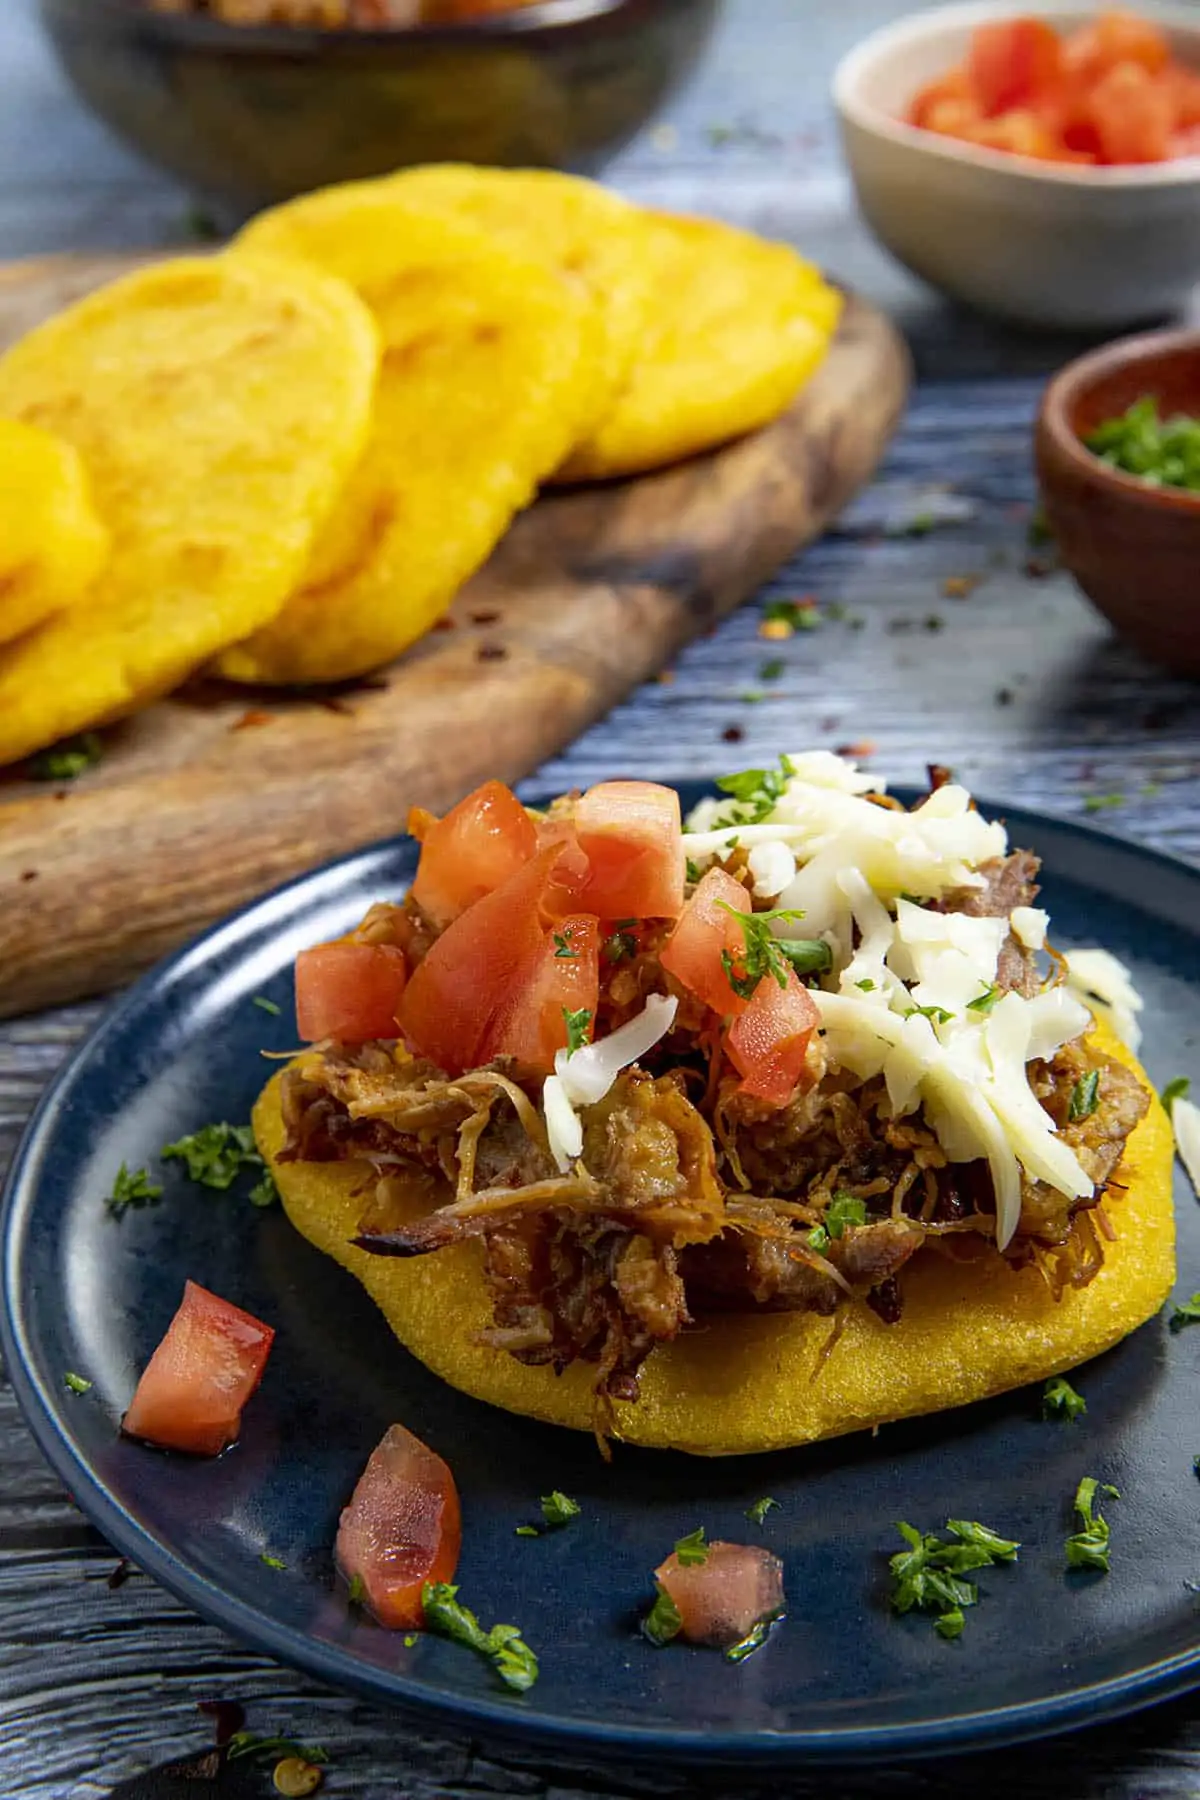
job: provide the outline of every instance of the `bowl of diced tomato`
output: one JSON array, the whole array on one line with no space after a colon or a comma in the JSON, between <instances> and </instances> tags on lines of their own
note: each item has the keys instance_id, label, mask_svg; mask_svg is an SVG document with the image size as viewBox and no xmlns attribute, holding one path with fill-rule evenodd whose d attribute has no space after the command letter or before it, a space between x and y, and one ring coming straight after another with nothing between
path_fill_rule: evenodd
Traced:
<instances>
[{"instance_id":1,"label":"bowl of diced tomato","mask_svg":"<svg viewBox=\"0 0 1200 1800\"><path fill-rule=\"evenodd\" d=\"M986 3L949 6L912 15L868 37L843 60L834 78L834 95L860 208L883 244L910 270L948 294L995 315L1038 326L1104 331L1172 315L1183 308L1200 277L1200 12L1060 6L1031 12Z\"/></svg>"}]
</instances>

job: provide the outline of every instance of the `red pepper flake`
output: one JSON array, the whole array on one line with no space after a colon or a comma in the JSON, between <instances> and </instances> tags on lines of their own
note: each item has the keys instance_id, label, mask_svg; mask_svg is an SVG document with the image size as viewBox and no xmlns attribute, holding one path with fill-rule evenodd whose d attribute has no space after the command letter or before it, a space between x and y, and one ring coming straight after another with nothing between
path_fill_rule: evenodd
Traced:
<instances>
[{"instance_id":1,"label":"red pepper flake","mask_svg":"<svg viewBox=\"0 0 1200 1800\"><path fill-rule=\"evenodd\" d=\"M444 632L453 630L457 628L457 620L453 617L449 615L444 615L435 621L431 629L435 631L439 631Z\"/></svg>"},{"instance_id":2,"label":"red pepper flake","mask_svg":"<svg viewBox=\"0 0 1200 1800\"><path fill-rule=\"evenodd\" d=\"M21 873L20 878L21 882L26 883L33 881L38 878L38 871L34 869L27 869Z\"/></svg>"},{"instance_id":3,"label":"red pepper flake","mask_svg":"<svg viewBox=\"0 0 1200 1800\"><path fill-rule=\"evenodd\" d=\"M868 758L876 753L878 746L874 740L866 739L862 739L836 746L835 754L842 757L863 759Z\"/></svg>"},{"instance_id":4,"label":"red pepper flake","mask_svg":"<svg viewBox=\"0 0 1200 1800\"><path fill-rule=\"evenodd\" d=\"M502 614L496 609L483 609L474 611L469 614L472 623L481 626L485 626L502 622Z\"/></svg>"},{"instance_id":5,"label":"red pepper flake","mask_svg":"<svg viewBox=\"0 0 1200 1800\"><path fill-rule=\"evenodd\" d=\"M111 1590L117 1590L126 1582L134 1571L133 1566L128 1558L122 1557L111 1571L107 1578L106 1585Z\"/></svg>"},{"instance_id":6,"label":"red pepper flake","mask_svg":"<svg viewBox=\"0 0 1200 1800\"><path fill-rule=\"evenodd\" d=\"M724 728L721 734L722 740L727 743L737 743L742 741L746 735L743 727L735 723Z\"/></svg>"},{"instance_id":7,"label":"red pepper flake","mask_svg":"<svg viewBox=\"0 0 1200 1800\"><path fill-rule=\"evenodd\" d=\"M267 710L259 709L250 709L243 713L230 727L230 731L238 731L260 727L271 723L276 715Z\"/></svg>"},{"instance_id":8,"label":"red pepper flake","mask_svg":"<svg viewBox=\"0 0 1200 1800\"><path fill-rule=\"evenodd\" d=\"M484 643L479 646L476 653L477 660L481 662L488 662L504 660L508 657L508 652L505 646L493 643Z\"/></svg>"}]
</instances>

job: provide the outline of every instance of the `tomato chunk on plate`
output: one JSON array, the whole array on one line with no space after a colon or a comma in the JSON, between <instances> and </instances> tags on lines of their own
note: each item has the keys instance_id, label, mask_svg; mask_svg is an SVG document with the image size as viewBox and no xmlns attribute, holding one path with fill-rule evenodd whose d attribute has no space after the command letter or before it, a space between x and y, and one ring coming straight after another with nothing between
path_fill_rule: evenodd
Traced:
<instances>
[{"instance_id":1,"label":"tomato chunk on plate","mask_svg":"<svg viewBox=\"0 0 1200 1800\"><path fill-rule=\"evenodd\" d=\"M568 1036L565 1012L587 1011L594 1021L598 1002L600 925L595 915L571 914L547 930L537 951L516 978L512 995L499 1014L483 1048L487 1059L506 1053L545 1073L552 1073L556 1052L567 1047Z\"/></svg>"},{"instance_id":2,"label":"tomato chunk on plate","mask_svg":"<svg viewBox=\"0 0 1200 1800\"><path fill-rule=\"evenodd\" d=\"M275 1335L274 1330L250 1314L189 1280L185 1285L183 1301L144 1372L122 1422L123 1433L159 1446L205 1456L216 1456L239 1437L242 1410L259 1385Z\"/></svg>"},{"instance_id":3,"label":"tomato chunk on plate","mask_svg":"<svg viewBox=\"0 0 1200 1800\"><path fill-rule=\"evenodd\" d=\"M620 919L677 918L684 905L685 862L679 797L672 789L646 781L618 781L598 784L586 792L575 806L574 823L578 842L590 865L589 877L577 896L578 908L608 921Z\"/></svg>"},{"instance_id":4,"label":"tomato chunk on plate","mask_svg":"<svg viewBox=\"0 0 1200 1800\"><path fill-rule=\"evenodd\" d=\"M493 780L483 784L440 819L425 825L419 866L411 890L413 898L435 925L444 927L484 896L500 886L535 854L537 843L535 825L523 806L503 783Z\"/></svg>"},{"instance_id":5,"label":"tomato chunk on plate","mask_svg":"<svg viewBox=\"0 0 1200 1800\"><path fill-rule=\"evenodd\" d=\"M804 1074L809 1044L821 1020L816 1004L791 967L782 988L772 974L763 975L748 1005L731 1027L726 1042L728 1056L743 1079L740 1090L777 1109L788 1102Z\"/></svg>"},{"instance_id":6,"label":"tomato chunk on plate","mask_svg":"<svg viewBox=\"0 0 1200 1800\"><path fill-rule=\"evenodd\" d=\"M707 870L687 903L661 955L662 966L682 985L721 1016L735 1016L745 1010L747 1002L732 989L723 961L726 954L739 966L744 960L746 947L744 933L735 914L748 914L751 910L751 898L744 886L722 868L714 867Z\"/></svg>"},{"instance_id":7,"label":"tomato chunk on plate","mask_svg":"<svg viewBox=\"0 0 1200 1800\"><path fill-rule=\"evenodd\" d=\"M346 1044L398 1037L397 1010L407 982L407 967L403 951L394 946L341 941L315 946L298 954L295 971L297 1025L300 1038L316 1043L330 1038Z\"/></svg>"},{"instance_id":8,"label":"tomato chunk on plate","mask_svg":"<svg viewBox=\"0 0 1200 1800\"><path fill-rule=\"evenodd\" d=\"M784 1604L783 1567L779 1559L761 1547L735 1544L718 1540L708 1545L704 1562L683 1564L675 1551L655 1570L656 1579L680 1612L682 1637L693 1643L729 1647L745 1638L759 1622L778 1615Z\"/></svg>"},{"instance_id":9,"label":"tomato chunk on plate","mask_svg":"<svg viewBox=\"0 0 1200 1800\"><path fill-rule=\"evenodd\" d=\"M399 1424L391 1426L372 1454L341 1517L336 1542L336 1562L348 1580L360 1579L368 1609L388 1629L415 1629L423 1626L422 1591L424 1584L452 1581L461 1548L461 1509L455 1482L447 1464L406 1428Z\"/></svg>"}]
</instances>

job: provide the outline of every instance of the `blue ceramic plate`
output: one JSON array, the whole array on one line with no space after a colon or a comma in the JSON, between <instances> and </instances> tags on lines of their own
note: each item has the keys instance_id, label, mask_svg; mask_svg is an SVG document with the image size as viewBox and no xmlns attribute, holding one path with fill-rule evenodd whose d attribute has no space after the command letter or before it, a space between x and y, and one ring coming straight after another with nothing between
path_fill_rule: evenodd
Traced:
<instances>
[{"instance_id":1,"label":"blue ceramic plate","mask_svg":"<svg viewBox=\"0 0 1200 1800\"><path fill-rule=\"evenodd\" d=\"M41 1447L84 1511L120 1551L229 1632L324 1679L491 1739L506 1737L573 1754L780 1766L818 1759L897 1758L1008 1741L1109 1717L1200 1682L1200 1485L1191 1467L1200 1446L1196 1401L1200 1329L1172 1337L1160 1317L1080 1375L1088 1416L1073 1425L1040 1422L1036 1390L795 1453L713 1462L620 1447L608 1468L589 1439L494 1411L447 1388L401 1350L357 1284L293 1233L281 1211L191 1186L159 1148L211 1120L245 1121L267 1069L257 1053L292 1044L291 962L302 945L346 931L376 897L399 896L413 869L413 846L397 841L341 861L264 900L163 965L122 999L45 1097L12 1172L4 1221L4 1347L20 1399ZM486 1621L515 1621L541 1656L542 1678L528 1696L509 1695L471 1654L428 1636L411 1646L351 1614L332 1581L330 1550L338 1514L370 1450L393 1419L401 1419L451 1463L463 1496L462 1596ZM1156 1083L1200 1066L1200 873L1100 832L1008 810L1012 841L1038 850L1059 943L1102 942L1128 961L1146 1001L1146 1063ZM213 1463L172 1458L120 1439L117 1420L190 1275L274 1324L278 1334L266 1381L247 1411L242 1443ZM652 1648L636 1634L653 1568L680 1535L701 1524L711 1537L764 1541L785 1560L789 1616L764 1650L736 1668L711 1651ZM886 1564L897 1518L938 1529L949 1515L981 1519L1025 1543L1019 1566L983 1572L983 1598L957 1644L940 1641L927 1617L889 1615ZM1117 1484L1110 1575L1066 1574L1062 1547L1077 1481L1086 1473ZM120 1162L162 1170L162 1204L115 1219L103 1206ZM1200 1208L1179 1176L1181 1293L1200 1287ZM555 1486L579 1499L582 1518L540 1539L513 1536ZM781 1501L759 1533L742 1515L762 1495ZM86 1396L65 1389L68 1369L94 1383ZM275 1000L278 1018L254 1005L255 995Z\"/></svg>"}]
</instances>

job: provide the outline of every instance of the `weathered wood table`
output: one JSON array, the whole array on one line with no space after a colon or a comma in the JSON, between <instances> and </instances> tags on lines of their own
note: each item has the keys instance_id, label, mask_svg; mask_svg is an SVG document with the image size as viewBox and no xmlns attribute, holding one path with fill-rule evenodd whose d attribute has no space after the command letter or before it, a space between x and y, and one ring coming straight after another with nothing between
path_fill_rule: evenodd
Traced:
<instances>
[{"instance_id":1,"label":"weathered wood table","mask_svg":"<svg viewBox=\"0 0 1200 1800\"><path fill-rule=\"evenodd\" d=\"M889 779L917 779L927 759L952 764L981 794L1065 813L1098 811L1104 823L1182 855L1200 859L1200 689L1151 669L1114 641L1065 579L1030 560L1030 424L1042 376L1070 353L1071 345L1007 335L948 309L889 264L855 220L824 93L839 50L902 6L891 0L730 0L722 33L694 90L614 167L613 179L634 196L668 206L701 206L793 240L896 313L911 334L921 379L907 423L872 490L771 591L818 601L815 627L780 644L763 641L753 603L540 773L539 782L562 788L614 773L709 774L771 758L782 748L855 745ZM690 1787L664 1767L652 1776L499 1764L475 1748L426 1736L384 1711L327 1691L224 1638L138 1574L111 1586L115 1560L45 1469L5 1388L0 1399L0 1792L14 1800L84 1800L212 1742L200 1700L240 1700L254 1730L295 1734L329 1749L329 1794L386 1797L675 1795ZM177 242L186 234L189 197L126 155L72 100L39 39L31 0L5 0L0 12L0 255ZM1072 1800L1172 1800L1200 1793L1200 1696L1115 1727L981 1761L798 1779L796 1794L1072 1796ZM0 1164L48 1077L98 1014L88 1005L0 1028ZM155 1774L137 1787L147 1798L235 1792L200 1780L177 1785ZM238 1792L267 1792L266 1775Z\"/></svg>"}]
</instances>

